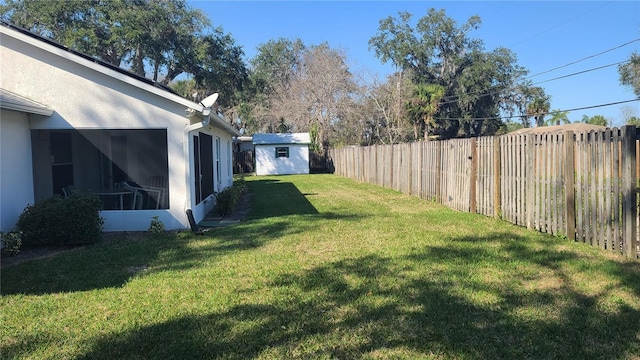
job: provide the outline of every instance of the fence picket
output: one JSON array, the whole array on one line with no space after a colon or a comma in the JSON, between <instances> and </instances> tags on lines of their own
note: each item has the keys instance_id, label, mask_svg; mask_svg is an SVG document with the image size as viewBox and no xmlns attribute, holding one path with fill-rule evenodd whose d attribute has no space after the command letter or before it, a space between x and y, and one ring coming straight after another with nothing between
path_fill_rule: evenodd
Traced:
<instances>
[{"instance_id":1,"label":"fence picket","mask_svg":"<svg viewBox=\"0 0 640 360\"><path fill-rule=\"evenodd\" d=\"M455 139L443 141L425 141L408 144L350 147L330 150L327 159L337 175L394 189L425 199L437 201L459 211L473 211L486 216L500 216L503 220L551 234L565 234L567 238L631 257L638 257L638 230L637 179L640 166L636 152L640 151L635 127L626 126L621 129L607 129L600 131L530 134L524 135L510 134L497 137L483 137L475 139Z\"/></svg>"}]
</instances>

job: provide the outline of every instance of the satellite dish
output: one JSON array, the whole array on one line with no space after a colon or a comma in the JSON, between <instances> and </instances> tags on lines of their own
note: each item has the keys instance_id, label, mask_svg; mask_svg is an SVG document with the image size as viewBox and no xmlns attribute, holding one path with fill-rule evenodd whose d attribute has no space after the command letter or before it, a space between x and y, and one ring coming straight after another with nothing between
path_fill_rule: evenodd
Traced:
<instances>
[{"instance_id":1,"label":"satellite dish","mask_svg":"<svg viewBox=\"0 0 640 360\"><path fill-rule=\"evenodd\" d=\"M211 95L202 100L200 104L204 107L207 108L211 108L216 101L218 97L219 93L215 93Z\"/></svg>"}]
</instances>

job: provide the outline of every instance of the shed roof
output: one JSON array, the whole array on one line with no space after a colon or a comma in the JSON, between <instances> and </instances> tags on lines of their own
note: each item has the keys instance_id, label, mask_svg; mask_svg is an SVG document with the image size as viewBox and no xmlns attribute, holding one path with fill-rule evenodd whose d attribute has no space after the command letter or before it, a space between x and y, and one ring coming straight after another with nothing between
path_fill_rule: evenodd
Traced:
<instances>
[{"instance_id":1,"label":"shed roof","mask_svg":"<svg viewBox=\"0 0 640 360\"><path fill-rule=\"evenodd\" d=\"M572 123L570 124L559 125L549 126L540 126L532 128L524 128L513 131L511 134L534 134L547 133L567 131L571 131L578 132L596 130L602 130L606 128L605 126L595 125L584 123Z\"/></svg>"},{"instance_id":2,"label":"shed roof","mask_svg":"<svg viewBox=\"0 0 640 360\"><path fill-rule=\"evenodd\" d=\"M287 144L311 144L311 139L309 133L265 133L261 134L253 134L253 145L264 145Z\"/></svg>"}]
</instances>

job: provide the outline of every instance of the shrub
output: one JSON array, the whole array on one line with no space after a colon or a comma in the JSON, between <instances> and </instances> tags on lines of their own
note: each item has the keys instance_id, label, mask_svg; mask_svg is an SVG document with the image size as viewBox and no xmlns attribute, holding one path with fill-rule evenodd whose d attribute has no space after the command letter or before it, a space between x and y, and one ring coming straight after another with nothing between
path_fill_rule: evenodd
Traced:
<instances>
[{"instance_id":1,"label":"shrub","mask_svg":"<svg viewBox=\"0 0 640 360\"><path fill-rule=\"evenodd\" d=\"M64 199L58 196L51 197L35 204L27 206L19 217L17 225L18 230L22 232L22 240L25 245L76 245L93 243L100 240L104 221L99 215L101 201L97 196L85 193L75 193Z\"/></svg>"},{"instance_id":2,"label":"shrub","mask_svg":"<svg viewBox=\"0 0 640 360\"><path fill-rule=\"evenodd\" d=\"M222 216L226 216L232 213L235 209L240 198L242 194L246 189L246 183L244 179L241 178L234 180L232 186L220 192L215 194L216 200L216 212Z\"/></svg>"},{"instance_id":3,"label":"shrub","mask_svg":"<svg viewBox=\"0 0 640 360\"><path fill-rule=\"evenodd\" d=\"M19 231L13 231L6 233L0 232L0 238L2 246L2 253L8 255L15 256L19 254L22 243L21 234Z\"/></svg>"},{"instance_id":4,"label":"shrub","mask_svg":"<svg viewBox=\"0 0 640 360\"><path fill-rule=\"evenodd\" d=\"M165 232L165 227L162 221L160 221L158 216L153 216L150 223L150 227L149 227L148 231L153 234L160 234L164 232Z\"/></svg>"}]
</instances>

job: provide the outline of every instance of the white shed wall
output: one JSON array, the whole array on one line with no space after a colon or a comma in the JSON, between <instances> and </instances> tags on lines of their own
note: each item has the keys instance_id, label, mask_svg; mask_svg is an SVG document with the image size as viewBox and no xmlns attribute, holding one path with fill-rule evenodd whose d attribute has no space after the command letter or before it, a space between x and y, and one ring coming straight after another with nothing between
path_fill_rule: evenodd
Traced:
<instances>
[{"instance_id":1,"label":"white shed wall","mask_svg":"<svg viewBox=\"0 0 640 360\"><path fill-rule=\"evenodd\" d=\"M273 145L259 145L255 144L256 175L274 175L297 174L309 174L309 156L308 145L289 144ZM276 147L289 147L289 158L276 158L275 153Z\"/></svg>"}]
</instances>

